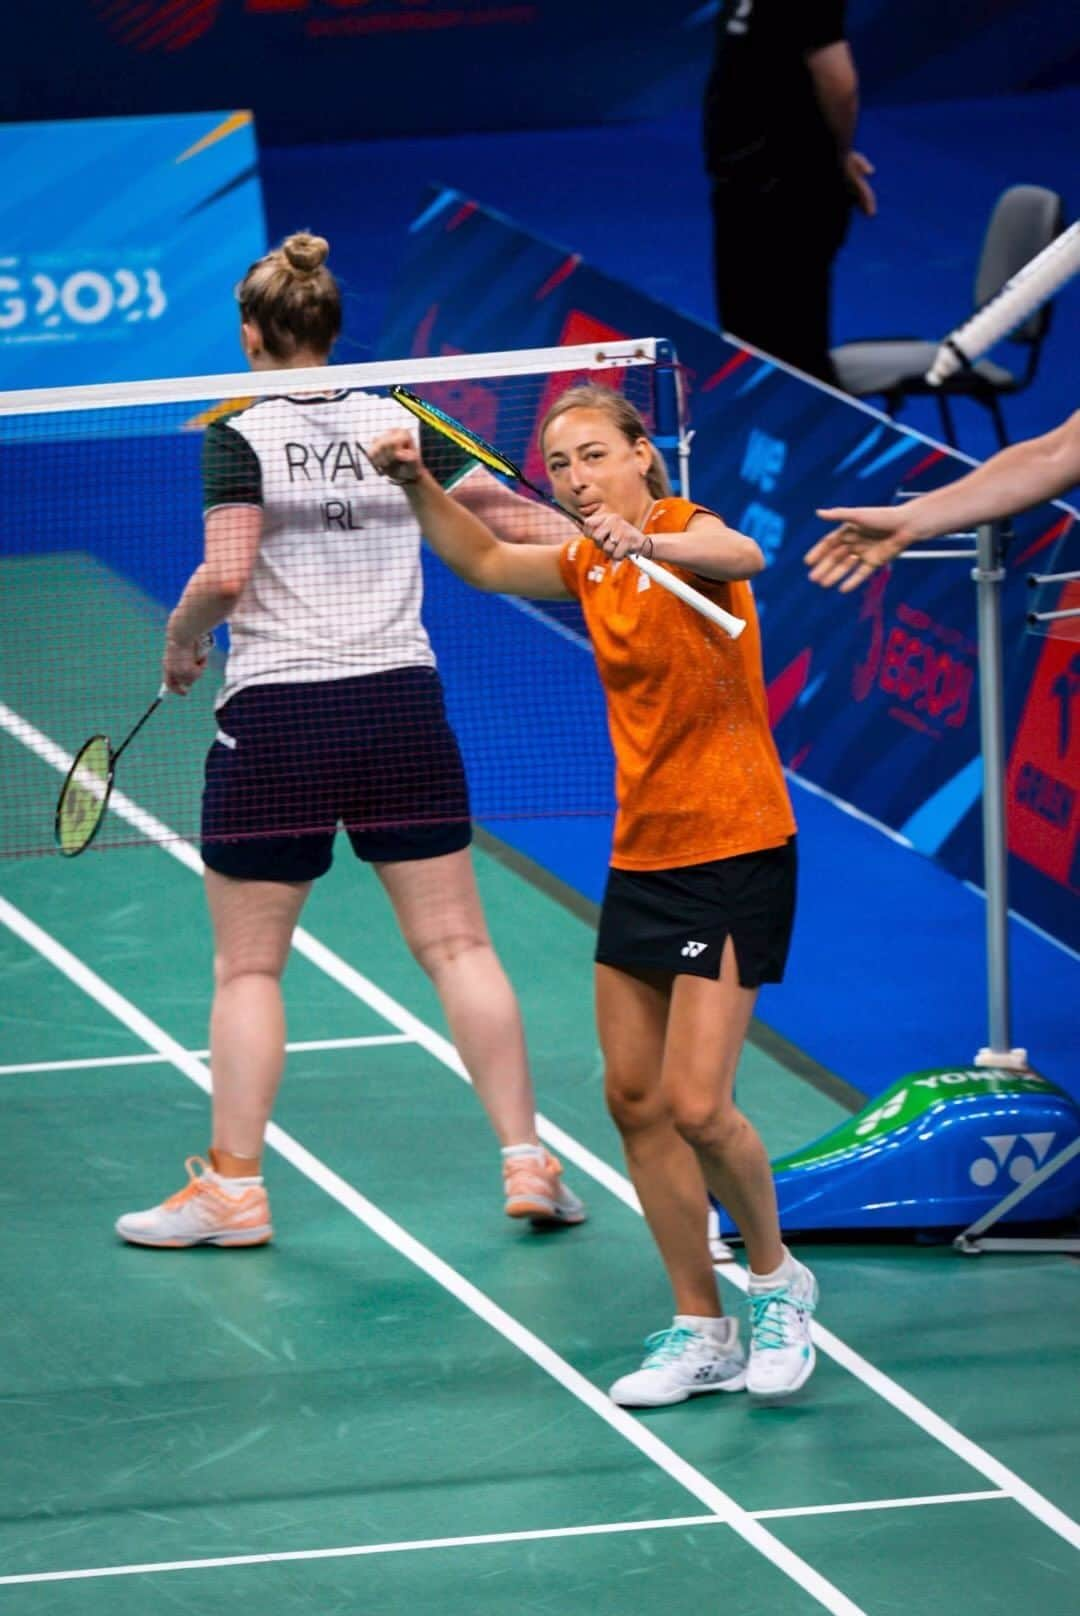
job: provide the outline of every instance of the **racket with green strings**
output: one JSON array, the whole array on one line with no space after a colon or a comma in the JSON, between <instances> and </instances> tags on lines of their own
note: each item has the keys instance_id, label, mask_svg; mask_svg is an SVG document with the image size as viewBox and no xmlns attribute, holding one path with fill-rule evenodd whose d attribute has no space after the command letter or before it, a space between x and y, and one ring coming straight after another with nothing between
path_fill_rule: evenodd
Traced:
<instances>
[{"instance_id":1,"label":"racket with green strings","mask_svg":"<svg viewBox=\"0 0 1080 1616\"><path fill-rule=\"evenodd\" d=\"M582 531L588 533L582 518L528 478L521 469L484 439L434 405L423 400L404 387L394 386L389 390L392 397L422 422L442 434L491 469L520 483L546 503L567 517ZM652 580L718 626L732 639L736 639L746 627L745 621L726 610L649 557L631 553L628 559Z\"/></svg>"},{"instance_id":2,"label":"racket with green strings","mask_svg":"<svg viewBox=\"0 0 1080 1616\"><path fill-rule=\"evenodd\" d=\"M105 816L114 781L116 765L120 757L159 706L169 691L163 682L156 696L115 750L106 735L98 733L90 737L77 752L60 791L54 818L54 839L61 854L72 858L86 850L93 840ZM207 654L213 645L213 635L208 633L200 638L200 650Z\"/></svg>"}]
</instances>

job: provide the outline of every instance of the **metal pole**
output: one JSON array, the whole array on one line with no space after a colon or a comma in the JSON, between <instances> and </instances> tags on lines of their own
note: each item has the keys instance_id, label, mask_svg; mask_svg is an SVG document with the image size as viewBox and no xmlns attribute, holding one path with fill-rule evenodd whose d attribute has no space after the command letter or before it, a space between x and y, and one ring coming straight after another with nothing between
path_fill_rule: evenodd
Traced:
<instances>
[{"instance_id":1,"label":"metal pole","mask_svg":"<svg viewBox=\"0 0 1080 1616\"><path fill-rule=\"evenodd\" d=\"M1005 830L1005 761L1000 593L1002 578L1003 537L1000 528L988 523L977 531L977 563L971 574L976 584L979 646L981 740L984 763L983 798L984 870L987 910L986 925L990 1047L979 1051L975 1058L976 1066L1028 1070L1027 1050L1011 1048L1008 936L1007 853ZM1080 1253L1080 1241L1074 1236L1062 1238L1003 1236L988 1238L984 1232L1022 1204L1032 1192L1075 1160L1080 1150L1080 1139L1075 1139L994 1205L953 1241L955 1248L966 1255L1014 1251Z\"/></svg>"},{"instance_id":2,"label":"metal pole","mask_svg":"<svg viewBox=\"0 0 1080 1616\"><path fill-rule=\"evenodd\" d=\"M1007 845L1005 823L1005 746L1003 696L1003 667L1000 592L1004 577L1002 532L996 524L984 523L977 528L976 565L972 571L977 597L980 729L983 760L983 818L989 1045L976 1054L975 1065L1024 1069L1027 1065L1027 1051L1011 1048L1011 1007L1008 933Z\"/></svg>"},{"instance_id":3,"label":"metal pole","mask_svg":"<svg viewBox=\"0 0 1080 1616\"><path fill-rule=\"evenodd\" d=\"M694 433L689 424L689 414L684 374L676 364L674 373L678 442L679 491L684 499L690 499L690 465L691 445Z\"/></svg>"},{"instance_id":4,"label":"metal pole","mask_svg":"<svg viewBox=\"0 0 1080 1616\"><path fill-rule=\"evenodd\" d=\"M694 433L687 430L687 412L684 380L673 344L664 338L656 341L656 361L653 386L655 421L653 440L663 455L670 475L675 477L679 494L689 499L690 441Z\"/></svg>"}]
</instances>

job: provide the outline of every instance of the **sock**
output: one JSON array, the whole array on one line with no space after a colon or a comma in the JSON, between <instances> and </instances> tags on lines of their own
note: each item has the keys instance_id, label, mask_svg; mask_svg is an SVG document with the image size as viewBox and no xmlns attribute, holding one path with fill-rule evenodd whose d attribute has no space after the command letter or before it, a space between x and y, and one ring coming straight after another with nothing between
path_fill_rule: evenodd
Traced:
<instances>
[{"instance_id":1,"label":"sock","mask_svg":"<svg viewBox=\"0 0 1080 1616\"><path fill-rule=\"evenodd\" d=\"M769 1274L759 1275L751 1270L749 1274L749 1287L752 1292L763 1292L780 1288L792 1278L795 1262L788 1250L784 1247L784 1257L778 1268Z\"/></svg>"},{"instance_id":2,"label":"sock","mask_svg":"<svg viewBox=\"0 0 1080 1616\"><path fill-rule=\"evenodd\" d=\"M262 1183L259 1157L254 1158L238 1156L211 1146L208 1152L209 1161L215 1177L221 1183L245 1188Z\"/></svg>"},{"instance_id":3,"label":"sock","mask_svg":"<svg viewBox=\"0 0 1080 1616\"><path fill-rule=\"evenodd\" d=\"M542 1162L546 1159L547 1152L542 1145L528 1143L509 1146L501 1148L501 1156L504 1161L526 1157Z\"/></svg>"},{"instance_id":4,"label":"sock","mask_svg":"<svg viewBox=\"0 0 1080 1616\"><path fill-rule=\"evenodd\" d=\"M212 1171L208 1176L225 1195L235 1198L240 1198L247 1189L256 1186L262 1186L263 1180L261 1176L251 1177L225 1177Z\"/></svg>"},{"instance_id":5,"label":"sock","mask_svg":"<svg viewBox=\"0 0 1080 1616\"><path fill-rule=\"evenodd\" d=\"M673 1322L675 1326L687 1328L707 1337L713 1344L732 1345L737 1337L737 1321L726 1316L705 1316L675 1315Z\"/></svg>"}]
</instances>

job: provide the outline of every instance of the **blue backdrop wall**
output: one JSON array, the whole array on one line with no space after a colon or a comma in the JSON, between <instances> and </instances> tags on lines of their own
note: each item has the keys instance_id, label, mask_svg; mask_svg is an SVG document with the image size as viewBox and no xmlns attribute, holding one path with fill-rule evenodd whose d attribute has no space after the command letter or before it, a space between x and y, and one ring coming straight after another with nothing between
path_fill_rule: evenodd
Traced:
<instances>
[{"instance_id":1,"label":"blue backdrop wall","mask_svg":"<svg viewBox=\"0 0 1080 1616\"><path fill-rule=\"evenodd\" d=\"M661 7L648 0L529 0L173 0L166 6L139 0L67 0L67 4L9 6L0 71L0 118L23 119L150 113L239 104L254 108L265 138L275 141L593 123L673 110L698 99L709 53L715 4L678 0ZM889 0L850 0L849 25L868 95L892 99L977 95L1075 82L1080 68L1080 14L1070 0Z\"/></svg>"}]
</instances>

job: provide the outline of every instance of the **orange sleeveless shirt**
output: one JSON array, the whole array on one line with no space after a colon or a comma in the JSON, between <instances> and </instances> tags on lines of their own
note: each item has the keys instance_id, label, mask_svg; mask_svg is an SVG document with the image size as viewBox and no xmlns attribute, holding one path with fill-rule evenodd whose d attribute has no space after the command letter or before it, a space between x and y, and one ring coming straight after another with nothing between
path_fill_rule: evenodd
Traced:
<instances>
[{"instance_id":1,"label":"orange sleeveless shirt","mask_svg":"<svg viewBox=\"0 0 1080 1616\"><path fill-rule=\"evenodd\" d=\"M564 544L558 561L565 586L581 603L607 699L609 729L615 753L617 810L611 865L628 871L669 869L783 845L796 829L781 766L768 723L758 621L748 582L706 580L678 565L669 570L748 623L737 641L648 578L628 560L612 564L586 536ZM646 534L681 533L702 507L679 497L655 502L643 527Z\"/></svg>"}]
</instances>

